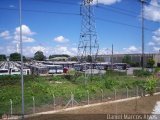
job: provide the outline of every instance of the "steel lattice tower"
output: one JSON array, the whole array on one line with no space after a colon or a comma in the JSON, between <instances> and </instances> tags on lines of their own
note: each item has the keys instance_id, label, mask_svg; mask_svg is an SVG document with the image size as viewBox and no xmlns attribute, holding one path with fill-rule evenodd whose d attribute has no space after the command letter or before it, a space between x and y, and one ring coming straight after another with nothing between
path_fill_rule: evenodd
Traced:
<instances>
[{"instance_id":1,"label":"steel lattice tower","mask_svg":"<svg viewBox=\"0 0 160 120\"><path fill-rule=\"evenodd\" d=\"M81 6L81 11L82 19L81 28L80 39L78 47L78 56L79 62L83 63L86 62L87 62L87 57L90 56L91 58L91 59L90 63L95 62L96 62L96 58L98 53L99 45L97 41L97 34L95 25L94 10L93 0L83 0Z\"/></svg>"}]
</instances>

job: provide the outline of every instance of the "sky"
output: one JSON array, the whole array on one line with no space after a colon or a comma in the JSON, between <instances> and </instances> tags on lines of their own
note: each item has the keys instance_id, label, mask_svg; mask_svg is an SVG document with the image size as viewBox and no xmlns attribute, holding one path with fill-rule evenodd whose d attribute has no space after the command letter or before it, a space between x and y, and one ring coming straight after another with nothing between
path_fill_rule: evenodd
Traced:
<instances>
[{"instance_id":1,"label":"sky","mask_svg":"<svg viewBox=\"0 0 160 120\"><path fill-rule=\"evenodd\" d=\"M44 55L48 56L54 54L68 54L72 56L77 55L77 51L78 45L80 39L81 25L82 16L80 14L80 4L83 0L22 0L22 22L23 54L28 57L33 56L35 52L39 50L43 51ZM141 37L142 39L141 28L141 2L138 0L93 0L93 4L95 17L97 37L98 37L99 49L99 54L110 54L112 43L114 46L114 53L118 54L137 53L141 53ZM8 55L14 52L19 51L19 33L19 0L0 0L0 16L1 14L0 23L0 54L4 54ZM145 28L144 32L145 50L146 53L158 53L160 49L160 0L146 0L143 10L145 19L144 24Z\"/></svg>"}]
</instances>

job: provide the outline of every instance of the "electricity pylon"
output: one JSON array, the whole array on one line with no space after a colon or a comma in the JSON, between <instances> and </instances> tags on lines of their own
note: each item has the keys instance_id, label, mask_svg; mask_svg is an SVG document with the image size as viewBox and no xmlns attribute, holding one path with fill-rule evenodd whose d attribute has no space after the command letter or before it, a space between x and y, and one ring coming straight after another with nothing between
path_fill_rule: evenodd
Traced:
<instances>
[{"instance_id":1,"label":"electricity pylon","mask_svg":"<svg viewBox=\"0 0 160 120\"><path fill-rule=\"evenodd\" d=\"M92 71L93 67L92 63L95 63L96 61L97 56L98 52L99 46L97 39L97 35L95 23L94 12L94 7L93 0L83 0L81 6L80 10L82 18L81 28L80 39L78 47L78 59L80 63L84 63L85 65L85 78L86 76L86 72L87 68L86 64L87 62L90 63L90 67L91 73L88 74L92 76ZM86 85L86 80L85 83Z\"/></svg>"}]
</instances>

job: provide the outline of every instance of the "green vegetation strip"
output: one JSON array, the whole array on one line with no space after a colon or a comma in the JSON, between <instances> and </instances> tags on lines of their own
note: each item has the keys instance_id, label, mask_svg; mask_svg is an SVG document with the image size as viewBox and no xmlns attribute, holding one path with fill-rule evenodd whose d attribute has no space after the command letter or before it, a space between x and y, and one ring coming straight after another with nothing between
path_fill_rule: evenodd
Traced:
<instances>
[{"instance_id":1,"label":"green vegetation strip","mask_svg":"<svg viewBox=\"0 0 160 120\"><path fill-rule=\"evenodd\" d=\"M114 88L118 89L117 90L125 93L126 89L126 87L130 90L136 88L136 86L151 94L153 94L155 88L159 82L160 81L151 76L147 77L141 76L138 75L138 77L134 76L128 76L124 73L109 71L107 71L105 75L88 77L87 80L82 73L79 73L75 72L70 75L58 76L50 76L46 77L34 76L25 76L24 79L24 86L25 108L25 112L29 114L30 113L32 113L32 107L33 103L32 99L33 95L35 99L35 103L36 107L39 107L47 105L51 105L53 102L53 94L56 98L56 103L64 107L70 98L71 92L75 95L75 100L79 102L82 101L87 100L87 90L89 91L90 97L91 99L96 97L96 98L100 100L101 98L101 90L105 91L104 92L104 98L106 94L114 96ZM13 103L13 114L17 114L21 113L21 89L20 76L0 76L0 114L8 113L9 115L10 111L10 99L12 99ZM87 81L87 85L83 84L85 83L85 78Z\"/></svg>"}]
</instances>

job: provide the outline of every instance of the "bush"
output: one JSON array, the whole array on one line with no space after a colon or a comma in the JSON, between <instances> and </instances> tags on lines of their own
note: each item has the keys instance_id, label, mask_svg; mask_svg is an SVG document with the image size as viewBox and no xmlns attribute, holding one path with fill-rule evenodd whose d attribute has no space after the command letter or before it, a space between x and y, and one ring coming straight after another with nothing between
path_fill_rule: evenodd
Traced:
<instances>
[{"instance_id":1,"label":"bush","mask_svg":"<svg viewBox=\"0 0 160 120\"><path fill-rule=\"evenodd\" d=\"M80 76L76 78L75 77L75 82L78 83L84 83L85 81L85 79L88 79L84 77L86 76Z\"/></svg>"},{"instance_id":2,"label":"bush","mask_svg":"<svg viewBox=\"0 0 160 120\"><path fill-rule=\"evenodd\" d=\"M155 73L160 72L160 68L159 67L155 68L155 72L154 70Z\"/></svg>"},{"instance_id":3,"label":"bush","mask_svg":"<svg viewBox=\"0 0 160 120\"><path fill-rule=\"evenodd\" d=\"M51 80L56 81L61 81L65 80L65 77L61 76L53 76Z\"/></svg>"},{"instance_id":4,"label":"bush","mask_svg":"<svg viewBox=\"0 0 160 120\"><path fill-rule=\"evenodd\" d=\"M139 62L131 62L130 65L132 67L140 67L140 66Z\"/></svg>"},{"instance_id":5,"label":"bush","mask_svg":"<svg viewBox=\"0 0 160 120\"><path fill-rule=\"evenodd\" d=\"M154 95L153 94L156 88L157 82L157 81L154 77L150 77L146 82L144 86L145 90L145 91L149 92L150 95Z\"/></svg>"},{"instance_id":6,"label":"bush","mask_svg":"<svg viewBox=\"0 0 160 120\"><path fill-rule=\"evenodd\" d=\"M139 70L134 70L133 73L134 76L141 77L146 77L152 75L149 71Z\"/></svg>"},{"instance_id":7,"label":"bush","mask_svg":"<svg viewBox=\"0 0 160 120\"><path fill-rule=\"evenodd\" d=\"M73 75L72 75L66 74L68 75L64 75L64 78L70 81L74 80L73 79Z\"/></svg>"},{"instance_id":8,"label":"bush","mask_svg":"<svg viewBox=\"0 0 160 120\"><path fill-rule=\"evenodd\" d=\"M118 84L117 81L110 79L109 79L105 81L105 87L108 89L112 89Z\"/></svg>"},{"instance_id":9,"label":"bush","mask_svg":"<svg viewBox=\"0 0 160 120\"><path fill-rule=\"evenodd\" d=\"M106 73L107 75L112 76L125 76L126 74L126 72L122 72L111 70L107 70Z\"/></svg>"}]
</instances>

